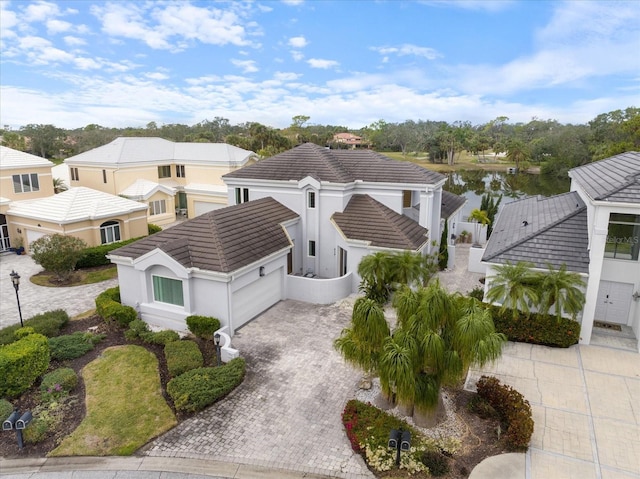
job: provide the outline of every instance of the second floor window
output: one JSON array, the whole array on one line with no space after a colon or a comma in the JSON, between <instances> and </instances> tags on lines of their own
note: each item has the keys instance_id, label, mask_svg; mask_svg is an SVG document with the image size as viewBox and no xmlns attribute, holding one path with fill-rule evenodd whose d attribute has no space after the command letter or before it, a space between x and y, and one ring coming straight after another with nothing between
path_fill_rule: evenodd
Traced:
<instances>
[{"instance_id":1,"label":"second floor window","mask_svg":"<svg viewBox=\"0 0 640 479\"><path fill-rule=\"evenodd\" d=\"M39 191L39 183L37 174L23 174L19 175L12 175L15 193L22 193L35 191Z\"/></svg>"},{"instance_id":2,"label":"second floor window","mask_svg":"<svg viewBox=\"0 0 640 479\"><path fill-rule=\"evenodd\" d=\"M176 177L181 178L185 178L185 165L175 165L176 171Z\"/></svg>"},{"instance_id":3,"label":"second floor window","mask_svg":"<svg viewBox=\"0 0 640 479\"><path fill-rule=\"evenodd\" d=\"M247 188L235 188L235 194L236 204L240 204L249 201L249 189Z\"/></svg>"},{"instance_id":4,"label":"second floor window","mask_svg":"<svg viewBox=\"0 0 640 479\"><path fill-rule=\"evenodd\" d=\"M106 170L103 169L102 171L103 179L103 183L107 184L107 175Z\"/></svg>"},{"instance_id":5,"label":"second floor window","mask_svg":"<svg viewBox=\"0 0 640 479\"><path fill-rule=\"evenodd\" d=\"M307 204L308 208L315 208L315 198L316 200L315 192L310 191L309 193L308 191L308 197Z\"/></svg>"},{"instance_id":6,"label":"second floor window","mask_svg":"<svg viewBox=\"0 0 640 479\"><path fill-rule=\"evenodd\" d=\"M317 256L316 255L316 242L312 240L309 241L308 256L313 257Z\"/></svg>"},{"instance_id":7,"label":"second floor window","mask_svg":"<svg viewBox=\"0 0 640 479\"><path fill-rule=\"evenodd\" d=\"M155 200L157 201L152 201L149 203L149 207L150 215L157 215L166 213L166 204L165 200Z\"/></svg>"},{"instance_id":8,"label":"second floor window","mask_svg":"<svg viewBox=\"0 0 640 479\"><path fill-rule=\"evenodd\" d=\"M610 258L638 261L640 250L640 215L611 213L609 221L607 237L604 256Z\"/></svg>"},{"instance_id":9,"label":"second floor window","mask_svg":"<svg viewBox=\"0 0 640 479\"><path fill-rule=\"evenodd\" d=\"M72 181L79 181L79 174L78 169L77 167L74 167L70 168L70 176Z\"/></svg>"},{"instance_id":10,"label":"second floor window","mask_svg":"<svg viewBox=\"0 0 640 479\"><path fill-rule=\"evenodd\" d=\"M170 165L165 165L161 166L158 166L158 177L161 178L170 178L171 176L171 169Z\"/></svg>"}]
</instances>

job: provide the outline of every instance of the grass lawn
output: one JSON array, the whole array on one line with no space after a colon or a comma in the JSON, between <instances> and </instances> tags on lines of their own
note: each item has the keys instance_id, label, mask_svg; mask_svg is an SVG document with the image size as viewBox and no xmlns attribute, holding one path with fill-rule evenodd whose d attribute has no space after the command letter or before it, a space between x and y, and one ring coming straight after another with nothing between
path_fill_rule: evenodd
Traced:
<instances>
[{"instance_id":1,"label":"grass lawn","mask_svg":"<svg viewBox=\"0 0 640 479\"><path fill-rule=\"evenodd\" d=\"M117 265L110 265L108 266L94 268L82 269L75 271L70 281L63 284L56 283L55 276L53 273L47 271L43 271L31 277L30 281L35 284L41 286L53 287L58 286L76 286L101 282L107 280L117 278Z\"/></svg>"},{"instance_id":2,"label":"grass lawn","mask_svg":"<svg viewBox=\"0 0 640 479\"><path fill-rule=\"evenodd\" d=\"M408 161L419 165L431 170L443 173L460 170L480 169L494 171L505 170L516 165L502 159L494 160L492 154L485 153L486 163L480 163L477 157L465 151L455 154L455 166L450 166L446 163L430 163L427 153L419 153L403 155L401 152L380 152L384 155L399 161Z\"/></svg>"},{"instance_id":3,"label":"grass lawn","mask_svg":"<svg viewBox=\"0 0 640 479\"><path fill-rule=\"evenodd\" d=\"M78 428L59 445L49 456L91 456L130 455L150 440L175 426L178 422L162 395L157 359L152 353L140 346L128 345L106 349L101 356L87 365L83 370L86 392L86 416Z\"/></svg>"}]
</instances>

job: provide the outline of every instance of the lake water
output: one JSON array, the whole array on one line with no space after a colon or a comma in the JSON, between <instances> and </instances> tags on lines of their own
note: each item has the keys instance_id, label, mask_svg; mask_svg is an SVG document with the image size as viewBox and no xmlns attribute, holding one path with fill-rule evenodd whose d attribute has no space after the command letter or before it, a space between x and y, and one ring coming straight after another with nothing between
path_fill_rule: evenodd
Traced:
<instances>
[{"instance_id":1,"label":"lake water","mask_svg":"<svg viewBox=\"0 0 640 479\"><path fill-rule=\"evenodd\" d=\"M480 207L481 199L484 194L488 193L497 198L501 193L503 196L501 205L523 197L540 195L545 196L550 196L570 191L570 178L557 178L539 174L521 173L511 174L501 171L494 172L483 170L464 170L447 174L448 179L444 189L453 193L465 196L469 202L463 207L463 217L468 216L473 209Z\"/></svg>"}]
</instances>

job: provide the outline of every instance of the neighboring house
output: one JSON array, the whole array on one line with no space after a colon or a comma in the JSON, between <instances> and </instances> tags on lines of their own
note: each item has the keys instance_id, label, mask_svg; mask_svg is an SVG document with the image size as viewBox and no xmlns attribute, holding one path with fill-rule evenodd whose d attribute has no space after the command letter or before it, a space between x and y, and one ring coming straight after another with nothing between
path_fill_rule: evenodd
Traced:
<instances>
[{"instance_id":1,"label":"neighboring house","mask_svg":"<svg viewBox=\"0 0 640 479\"><path fill-rule=\"evenodd\" d=\"M455 261L455 240L457 236L457 227L462 223L462 214L463 208L467 201L465 197L454 194L442 189L441 212L442 229L444 226L444 222L448 222L448 237L447 239L449 252L447 268L453 268Z\"/></svg>"},{"instance_id":2,"label":"neighboring house","mask_svg":"<svg viewBox=\"0 0 640 479\"><path fill-rule=\"evenodd\" d=\"M46 159L0 145L0 251L8 250L12 246L19 246L21 236L17 231L17 227L11 225L7 213L12 203L16 201L42 198L54 195L52 171L53 163Z\"/></svg>"},{"instance_id":3,"label":"neighboring house","mask_svg":"<svg viewBox=\"0 0 640 479\"><path fill-rule=\"evenodd\" d=\"M581 343L590 344L594 320L630 326L636 337L640 337L640 152L629 152L570 170L572 192L547 198L537 197L527 198L504 205L498 217L482 259L487 264L486 285L487 290L495 273L494 265L530 260L538 269L547 269L548 263L557 268L563 264L567 264L567 269L582 274L586 283L586 301L581 318Z\"/></svg>"},{"instance_id":4,"label":"neighboring house","mask_svg":"<svg viewBox=\"0 0 640 479\"><path fill-rule=\"evenodd\" d=\"M11 202L6 214L12 234L12 238L20 238L27 251L30 243L43 236L51 234L71 235L83 240L90 246L112 243L148 235L146 205L120 197L83 187L77 187L61 193L44 198Z\"/></svg>"},{"instance_id":5,"label":"neighboring house","mask_svg":"<svg viewBox=\"0 0 640 479\"><path fill-rule=\"evenodd\" d=\"M443 175L407 162L399 162L368 150L330 150L311 144L305 144L223 176L229 188L229 207L207 213L112 252L109 259L117 264L122 302L137 308L144 320L156 325L185 331L185 317L194 314L216 316L232 335L236 329L280 300L288 298L317 303L331 303L358 290L360 280L356 271L362 257L377 251L414 251L425 255L437 251L440 236Z\"/></svg>"},{"instance_id":6,"label":"neighboring house","mask_svg":"<svg viewBox=\"0 0 640 479\"><path fill-rule=\"evenodd\" d=\"M238 168L252 163L258 158L254 153L231 145L220 143L178 143L160 138L148 137L120 137L108 144L66 159L65 163L69 169L70 187L83 186L136 200L148 205L149 223L164 225L174 222L177 218L194 217L203 213L227 206L227 192L221 176Z\"/></svg>"},{"instance_id":7,"label":"neighboring house","mask_svg":"<svg viewBox=\"0 0 640 479\"><path fill-rule=\"evenodd\" d=\"M338 133L333 136L333 142L346 145L354 149L362 146L363 142L362 137L349 133Z\"/></svg>"}]
</instances>

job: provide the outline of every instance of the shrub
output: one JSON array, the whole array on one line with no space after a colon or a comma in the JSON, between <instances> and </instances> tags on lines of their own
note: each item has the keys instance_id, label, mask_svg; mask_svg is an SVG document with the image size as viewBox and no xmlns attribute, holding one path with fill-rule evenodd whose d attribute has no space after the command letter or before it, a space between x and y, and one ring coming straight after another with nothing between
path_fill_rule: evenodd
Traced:
<instances>
[{"instance_id":1,"label":"shrub","mask_svg":"<svg viewBox=\"0 0 640 479\"><path fill-rule=\"evenodd\" d=\"M29 389L39 376L47 370L50 360L50 356L47 338L40 334L32 334L0 348L0 384L0 397L14 397Z\"/></svg>"},{"instance_id":2,"label":"shrub","mask_svg":"<svg viewBox=\"0 0 640 479\"><path fill-rule=\"evenodd\" d=\"M514 320L512 311L508 309L501 313L499 306L490 306L496 331L505 334L509 340L513 341L565 348L578 343L580 334L580 323L571 319L563 318L558 321L556 317L544 314L532 313L527 316L521 313Z\"/></svg>"},{"instance_id":3,"label":"shrub","mask_svg":"<svg viewBox=\"0 0 640 479\"><path fill-rule=\"evenodd\" d=\"M97 314L106 321L115 321L122 326L126 327L127 326L138 317L136 310L129 306L122 305L120 302L120 298L119 287L115 287L106 290L95 299L96 309Z\"/></svg>"},{"instance_id":4,"label":"shrub","mask_svg":"<svg viewBox=\"0 0 640 479\"><path fill-rule=\"evenodd\" d=\"M172 330L161 330L163 331L151 332L144 335L143 340L146 342L154 344L165 345L165 346L170 343L179 341L180 337L178 333Z\"/></svg>"},{"instance_id":5,"label":"shrub","mask_svg":"<svg viewBox=\"0 0 640 479\"><path fill-rule=\"evenodd\" d=\"M167 392L174 402L176 409L189 412L195 412L201 410L225 396L241 383L245 373L245 362L243 358L235 358L222 366L213 368L198 368L187 372L169 381L167 385Z\"/></svg>"},{"instance_id":6,"label":"shrub","mask_svg":"<svg viewBox=\"0 0 640 479\"><path fill-rule=\"evenodd\" d=\"M111 264L110 260L105 256L112 251L138 240L140 238L135 238L119 242L85 248L82 250L82 254L76 265L76 269L80 269L107 265Z\"/></svg>"},{"instance_id":7,"label":"shrub","mask_svg":"<svg viewBox=\"0 0 640 479\"><path fill-rule=\"evenodd\" d=\"M58 335L60 331L69 321L69 315L63 310L53 310L32 317L24 321L24 328L32 328L34 332L49 337L53 337ZM13 325L0 329L0 346L12 343L20 339L16 334L21 327L18 323ZM24 332L17 334L19 335L25 334Z\"/></svg>"},{"instance_id":8,"label":"shrub","mask_svg":"<svg viewBox=\"0 0 640 479\"><path fill-rule=\"evenodd\" d=\"M428 468L431 475L437 477L442 476L448 473L450 469L449 464L449 460L445 455L438 451L431 450L427 450L422 454L421 461Z\"/></svg>"},{"instance_id":9,"label":"shrub","mask_svg":"<svg viewBox=\"0 0 640 479\"><path fill-rule=\"evenodd\" d=\"M184 341L173 341L165 345L164 349L164 353L167 363L168 372L171 377L176 377L186 372L203 366L203 356L195 341L186 340Z\"/></svg>"},{"instance_id":10,"label":"shrub","mask_svg":"<svg viewBox=\"0 0 640 479\"><path fill-rule=\"evenodd\" d=\"M72 334L54 337L49 339L49 343L51 359L61 361L74 359L80 357L94 349L94 346L102 340L106 336L103 334L94 334L87 332L76 332Z\"/></svg>"},{"instance_id":11,"label":"shrub","mask_svg":"<svg viewBox=\"0 0 640 479\"><path fill-rule=\"evenodd\" d=\"M494 377L482 376L477 383L477 391L479 396L487 401L496 411L506 427L506 432L503 437L506 444L509 449L518 451L527 449L534 429L534 422L532 418L532 411L529 403L520 393L509 386L500 384L500 381Z\"/></svg>"},{"instance_id":12,"label":"shrub","mask_svg":"<svg viewBox=\"0 0 640 479\"><path fill-rule=\"evenodd\" d=\"M0 422L1 422L7 419L9 415L13 412L14 408L14 407L8 400L4 399L0 399Z\"/></svg>"},{"instance_id":13,"label":"shrub","mask_svg":"<svg viewBox=\"0 0 640 479\"><path fill-rule=\"evenodd\" d=\"M148 324L142 320L136 319L129 324L129 329L125 333L125 338L129 341L134 341L139 339L147 343L165 345L173 341L177 341L181 338L177 332L170 330L166 330L155 332L150 331Z\"/></svg>"},{"instance_id":14,"label":"shrub","mask_svg":"<svg viewBox=\"0 0 640 479\"><path fill-rule=\"evenodd\" d=\"M33 420L23 432L23 437L26 444L34 444L45 440L49 434L49 431L57 430L64 417L64 410L73 407L73 401L68 401L69 397L58 401L53 401L38 405L33 410Z\"/></svg>"},{"instance_id":15,"label":"shrub","mask_svg":"<svg viewBox=\"0 0 640 479\"><path fill-rule=\"evenodd\" d=\"M48 402L66 395L78 386L78 377L76 373L73 369L66 367L62 367L54 370L43 377L40 387L44 402Z\"/></svg>"},{"instance_id":16,"label":"shrub","mask_svg":"<svg viewBox=\"0 0 640 479\"><path fill-rule=\"evenodd\" d=\"M148 234L151 235L156 233L162 231L162 228L159 226L158 225L149 223L148 226Z\"/></svg>"},{"instance_id":17,"label":"shrub","mask_svg":"<svg viewBox=\"0 0 640 479\"><path fill-rule=\"evenodd\" d=\"M476 299L482 302L484 297L484 288L479 286L474 288L468 293L468 296Z\"/></svg>"},{"instance_id":18,"label":"shrub","mask_svg":"<svg viewBox=\"0 0 640 479\"><path fill-rule=\"evenodd\" d=\"M65 280L70 277L78 262L82 256L82 252L87 246L83 240L77 237L58 234L54 234L41 237L31 243L30 246L31 255L35 263L40 265L47 271L54 273L58 279Z\"/></svg>"},{"instance_id":19,"label":"shrub","mask_svg":"<svg viewBox=\"0 0 640 479\"><path fill-rule=\"evenodd\" d=\"M186 318L186 323L189 330L192 333L196 336L203 339L212 339L214 334L220 327L220 322L217 318L197 315L191 315Z\"/></svg>"}]
</instances>

